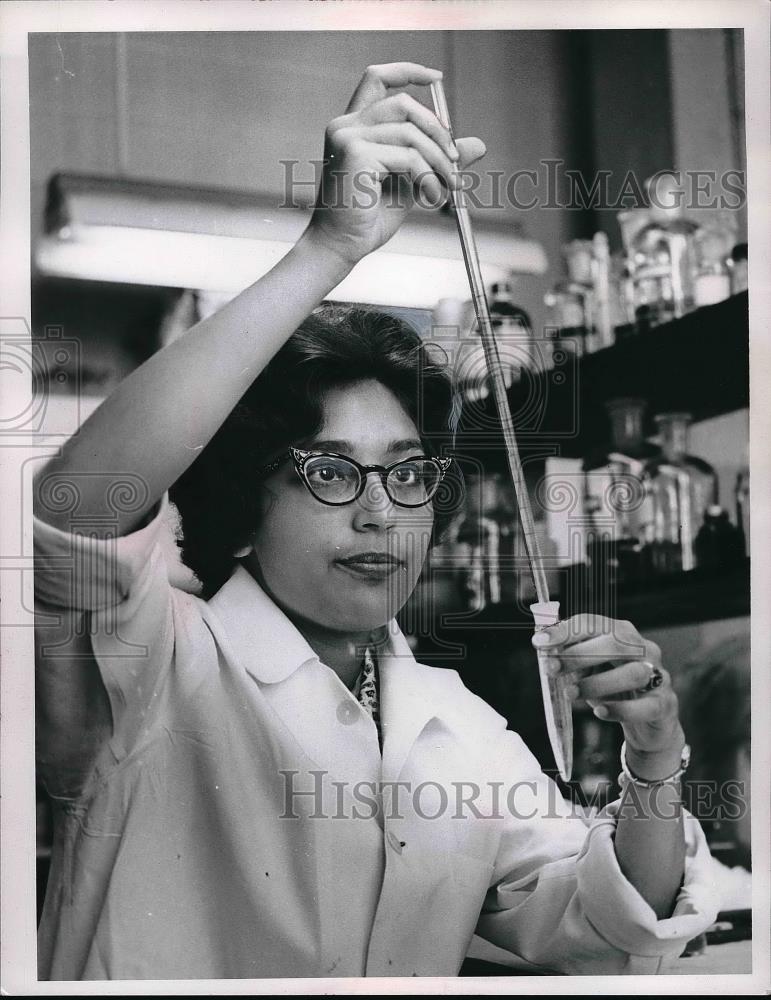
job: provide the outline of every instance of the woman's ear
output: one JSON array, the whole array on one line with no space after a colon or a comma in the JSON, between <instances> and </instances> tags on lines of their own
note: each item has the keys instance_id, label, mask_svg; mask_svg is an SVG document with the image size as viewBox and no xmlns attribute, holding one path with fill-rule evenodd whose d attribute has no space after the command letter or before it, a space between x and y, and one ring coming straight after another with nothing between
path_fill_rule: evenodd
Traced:
<instances>
[{"instance_id":1,"label":"woman's ear","mask_svg":"<svg viewBox=\"0 0 771 1000\"><path fill-rule=\"evenodd\" d=\"M242 558L250 554L252 550L252 544L247 544L233 552L233 558Z\"/></svg>"}]
</instances>

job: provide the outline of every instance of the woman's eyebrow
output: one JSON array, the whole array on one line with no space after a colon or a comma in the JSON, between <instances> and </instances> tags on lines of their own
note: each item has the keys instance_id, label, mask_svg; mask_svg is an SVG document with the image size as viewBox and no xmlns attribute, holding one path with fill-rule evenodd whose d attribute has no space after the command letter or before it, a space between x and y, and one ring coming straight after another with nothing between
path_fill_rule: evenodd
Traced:
<instances>
[{"instance_id":1,"label":"woman's eyebrow","mask_svg":"<svg viewBox=\"0 0 771 1000\"><path fill-rule=\"evenodd\" d=\"M406 451L418 451L422 452L425 450L422 442L417 438L408 438L394 441L391 442L386 450L387 455Z\"/></svg>"},{"instance_id":2,"label":"woman's eyebrow","mask_svg":"<svg viewBox=\"0 0 771 1000\"><path fill-rule=\"evenodd\" d=\"M311 442L308 446L314 450L336 452L344 454L349 454L356 451L357 446L352 441L337 439L325 439ZM419 438L407 438L391 441L385 449L385 454L393 454L408 451L424 452L424 447Z\"/></svg>"}]
</instances>

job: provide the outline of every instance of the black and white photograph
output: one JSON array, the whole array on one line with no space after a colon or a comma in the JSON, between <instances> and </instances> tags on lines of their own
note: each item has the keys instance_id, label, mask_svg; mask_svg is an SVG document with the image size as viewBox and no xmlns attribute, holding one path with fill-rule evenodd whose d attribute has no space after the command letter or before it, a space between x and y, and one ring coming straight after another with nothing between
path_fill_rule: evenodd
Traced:
<instances>
[{"instance_id":1,"label":"black and white photograph","mask_svg":"<svg viewBox=\"0 0 771 1000\"><path fill-rule=\"evenodd\" d=\"M284 0L164 2L6 3L0 12L2 156L0 278L3 714L3 991L9 995L300 993L766 993L769 974L769 448L769 6L751 0L723 3Z\"/></svg>"}]
</instances>

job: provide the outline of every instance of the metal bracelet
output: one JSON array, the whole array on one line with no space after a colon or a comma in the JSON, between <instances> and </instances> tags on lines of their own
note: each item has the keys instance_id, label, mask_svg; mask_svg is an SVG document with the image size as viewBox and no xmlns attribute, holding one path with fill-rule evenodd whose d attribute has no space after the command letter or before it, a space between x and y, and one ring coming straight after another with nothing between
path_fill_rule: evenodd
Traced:
<instances>
[{"instance_id":1,"label":"metal bracelet","mask_svg":"<svg viewBox=\"0 0 771 1000\"><path fill-rule=\"evenodd\" d=\"M690 746L686 743L683 747L679 767L669 776L659 779L644 779L633 774L628 767L626 756L626 741L624 741L621 748L620 759L622 772L619 777L640 787L647 788L668 784L677 784L689 766L691 753Z\"/></svg>"}]
</instances>

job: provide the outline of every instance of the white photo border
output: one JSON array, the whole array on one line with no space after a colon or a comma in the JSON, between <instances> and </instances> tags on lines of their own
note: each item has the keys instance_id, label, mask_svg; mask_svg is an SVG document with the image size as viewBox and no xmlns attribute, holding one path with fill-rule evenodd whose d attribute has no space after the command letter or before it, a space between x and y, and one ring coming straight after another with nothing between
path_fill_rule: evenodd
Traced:
<instances>
[{"instance_id":1,"label":"white photo border","mask_svg":"<svg viewBox=\"0 0 771 1000\"><path fill-rule=\"evenodd\" d=\"M762 556L771 550L771 404L767 388L771 382L771 254L769 248L771 194L768 35L771 8L762 0L692 0L688 4L659 0L410 0L283 0L203 2L199 0L69 0L7 0L0 8L0 115L2 145L0 164L0 323L30 320L30 219L28 33L35 32L374 30L502 30L608 28L744 28L745 38L750 268L752 536L753 739L752 747L753 819L753 974L745 976L570 977L572 994L762 994L771 988L769 965L770 916L769 865L771 735L767 714L771 696L771 559ZM26 464L41 453L33 439L9 438L0 427L0 497L5 515L0 521L0 620L3 658L0 745L2 808L0 819L2 842L2 944L0 984L6 995L104 995L419 994L564 994L565 977L516 977L473 979L373 979L42 982L36 981L34 715L32 619L31 510L21 510L19 484ZM18 395L0 405L21 413L27 403Z\"/></svg>"}]
</instances>

